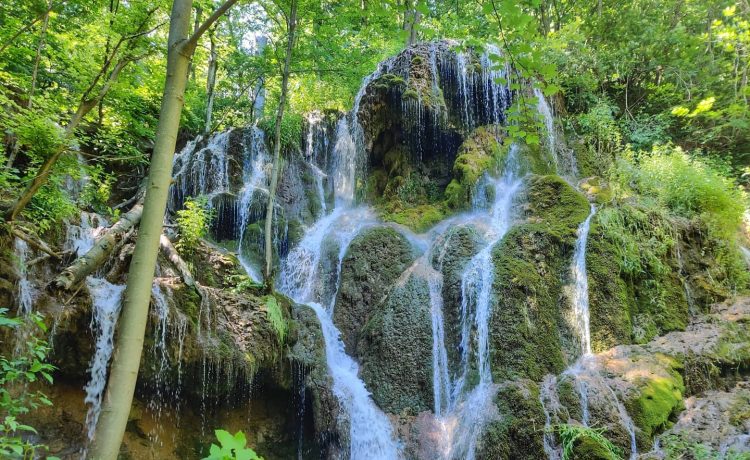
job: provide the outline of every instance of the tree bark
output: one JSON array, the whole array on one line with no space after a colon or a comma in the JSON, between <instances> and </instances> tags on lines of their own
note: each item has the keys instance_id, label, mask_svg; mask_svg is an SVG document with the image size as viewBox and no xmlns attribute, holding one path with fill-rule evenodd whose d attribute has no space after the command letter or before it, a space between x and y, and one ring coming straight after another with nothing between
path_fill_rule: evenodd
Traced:
<instances>
[{"instance_id":1,"label":"tree bark","mask_svg":"<svg viewBox=\"0 0 750 460\"><path fill-rule=\"evenodd\" d=\"M206 118L204 131L205 135L211 132L213 106L214 104L214 94L218 63L218 59L213 29L209 30L210 47L210 51L207 74L207 99Z\"/></svg>"},{"instance_id":2,"label":"tree bark","mask_svg":"<svg viewBox=\"0 0 750 460\"><path fill-rule=\"evenodd\" d=\"M87 458L99 460L116 460L127 423L139 370L152 287L172 171L172 165L188 73L188 68L200 35L238 0L228 0L222 5L188 38L190 30L192 0L174 0L171 13L168 47L166 79L147 184L142 217L130 267L108 384L94 438Z\"/></svg>"},{"instance_id":3,"label":"tree bark","mask_svg":"<svg viewBox=\"0 0 750 460\"><path fill-rule=\"evenodd\" d=\"M32 80L27 103L27 108L32 108L33 102L33 98L37 83L38 71L42 53L44 49L46 38L46 34L49 23L50 12L53 4L50 1L49 7L45 13L38 43L32 75Z\"/></svg>"},{"instance_id":4,"label":"tree bark","mask_svg":"<svg viewBox=\"0 0 750 460\"><path fill-rule=\"evenodd\" d=\"M274 137L274 157L265 222L265 282L268 287L273 286L272 267L273 258L272 231L275 198L281 160L280 156L281 144L281 125L283 117L284 107L286 102L291 61L294 43L294 36L296 25L297 1L293 0L291 2L290 13L287 19L287 29L288 33L285 60L282 76L282 81L281 92L276 117Z\"/></svg>"},{"instance_id":5,"label":"tree bark","mask_svg":"<svg viewBox=\"0 0 750 460\"><path fill-rule=\"evenodd\" d=\"M162 234L160 237L160 250L175 267L179 271L183 281L187 286L194 287L195 285L195 280L186 262L182 258L172 244L172 243L166 235Z\"/></svg>"},{"instance_id":6,"label":"tree bark","mask_svg":"<svg viewBox=\"0 0 750 460\"><path fill-rule=\"evenodd\" d=\"M101 236L87 253L77 259L68 267L61 272L52 283L52 286L59 289L68 290L75 286L96 270L108 260L113 250L128 231L138 224L142 216L143 206L139 203L134 206L129 212L125 214Z\"/></svg>"}]
</instances>

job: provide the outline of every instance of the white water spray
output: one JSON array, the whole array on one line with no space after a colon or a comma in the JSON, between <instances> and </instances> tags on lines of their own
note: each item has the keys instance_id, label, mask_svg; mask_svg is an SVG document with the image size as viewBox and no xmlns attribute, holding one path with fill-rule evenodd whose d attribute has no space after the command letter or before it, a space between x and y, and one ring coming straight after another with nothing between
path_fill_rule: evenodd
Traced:
<instances>
[{"instance_id":1,"label":"white water spray","mask_svg":"<svg viewBox=\"0 0 750 460\"><path fill-rule=\"evenodd\" d=\"M100 413L103 394L107 380L108 366L114 347L113 341L116 324L120 310L122 294L126 286L120 285L114 285L101 278L88 277L86 282L92 297L93 310L91 327L96 336L95 351L90 364L90 380L84 388L86 395L84 402L90 405L86 418L86 423L88 438L92 441Z\"/></svg>"},{"instance_id":2,"label":"white water spray","mask_svg":"<svg viewBox=\"0 0 750 460\"><path fill-rule=\"evenodd\" d=\"M581 341L582 354L587 355L592 353L591 347L590 326L588 280L586 264L586 250L591 220L596 211L595 205L591 205L590 212L584 222L579 225L577 232L578 237L575 246L572 270L575 284L573 303L574 311L578 330L578 334Z\"/></svg>"}]
</instances>

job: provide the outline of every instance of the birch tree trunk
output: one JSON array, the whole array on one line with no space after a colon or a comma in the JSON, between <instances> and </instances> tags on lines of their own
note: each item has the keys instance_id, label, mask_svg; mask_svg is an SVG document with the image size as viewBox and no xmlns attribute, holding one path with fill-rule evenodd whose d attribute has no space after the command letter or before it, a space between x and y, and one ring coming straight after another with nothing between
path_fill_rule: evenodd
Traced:
<instances>
[{"instance_id":1,"label":"birch tree trunk","mask_svg":"<svg viewBox=\"0 0 750 460\"><path fill-rule=\"evenodd\" d=\"M281 125L283 117L284 107L286 102L291 60L294 43L294 36L296 25L297 1L293 0L291 2L290 13L287 19L287 27L288 33L285 60L283 70L281 92L276 117L274 137L274 157L265 222L265 282L267 287L273 287L272 266L273 260L272 229L276 191L281 163L280 153L281 147Z\"/></svg>"},{"instance_id":2,"label":"birch tree trunk","mask_svg":"<svg viewBox=\"0 0 750 460\"><path fill-rule=\"evenodd\" d=\"M172 164L190 63L199 37L238 0L227 0L190 36L192 0L174 0L171 13L168 43L166 80L147 184L141 221L129 271L122 312L119 322L110 374L100 416L88 455L88 459L105 460L116 460L118 455L131 407L139 369L153 281L172 173Z\"/></svg>"},{"instance_id":3,"label":"birch tree trunk","mask_svg":"<svg viewBox=\"0 0 750 460\"><path fill-rule=\"evenodd\" d=\"M212 116L215 94L214 95L218 63L218 59L216 45L213 30L209 31L210 47L210 51L207 74L207 101L206 118L204 131L205 135L211 133Z\"/></svg>"}]
</instances>

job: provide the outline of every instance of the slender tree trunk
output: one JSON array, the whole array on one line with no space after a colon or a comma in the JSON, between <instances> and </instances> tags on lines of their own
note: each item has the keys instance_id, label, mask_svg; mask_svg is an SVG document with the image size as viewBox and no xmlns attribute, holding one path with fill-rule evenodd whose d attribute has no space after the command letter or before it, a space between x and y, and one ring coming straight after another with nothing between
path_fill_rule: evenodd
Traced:
<instances>
[{"instance_id":1,"label":"slender tree trunk","mask_svg":"<svg viewBox=\"0 0 750 460\"><path fill-rule=\"evenodd\" d=\"M127 423L139 370L154 274L171 178L174 152L188 76L188 68L199 37L238 0L226 0L189 38L192 0L173 0L168 40L167 71L164 91L147 184L141 221L129 271L122 312L118 327L116 343L108 384L94 438L87 458L98 460L116 460Z\"/></svg>"},{"instance_id":2,"label":"slender tree trunk","mask_svg":"<svg viewBox=\"0 0 750 460\"><path fill-rule=\"evenodd\" d=\"M209 31L210 45L210 51L207 75L207 98L206 119L204 133L207 134L211 132L213 105L214 105L215 87L218 63L216 44L213 31L213 29Z\"/></svg>"},{"instance_id":3,"label":"slender tree trunk","mask_svg":"<svg viewBox=\"0 0 750 460\"><path fill-rule=\"evenodd\" d=\"M122 312L107 390L89 455L89 459L104 460L115 460L118 455L130 410L141 357L151 291L172 170L172 163L188 74L188 66L192 52L183 48L190 30L192 0L175 0L172 7L168 45L167 73L162 102L139 231L130 267Z\"/></svg>"},{"instance_id":4,"label":"slender tree trunk","mask_svg":"<svg viewBox=\"0 0 750 460\"><path fill-rule=\"evenodd\" d=\"M27 108L31 108L33 104L33 98L37 83L38 71L42 53L44 49L46 40L46 34L49 23L49 19L51 7L51 1L50 6L44 16L35 58L32 75L32 80L27 103Z\"/></svg>"},{"instance_id":5,"label":"slender tree trunk","mask_svg":"<svg viewBox=\"0 0 750 460\"><path fill-rule=\"evenodd\" d=\"M197 33L197 31L201 23L201 19L203 11L202 6L197 6L196 9L193 33ZM188 73L190 76L192 82L195 82L196 76L195 71L195 67L191 59L188 65Z\"/></svg>"},{"instance_id":6,"label":"slender tree trunk","mask_svg":"<svg viewBox=\"0 0 750 460\"><path fill-rule=\"evenodd\" d=\"M296 25L297 1L292 0L287 23L287 29L288 33L285 60L283 70L281 92L276 117L274 137L274 157L265 222L265 278L266 286L270 287L273 285L272 272L273 253L272 240L272 229L275 199L281 160L280 156L281 144L281 125L283 117L284 107L286 102L290 67L294 43L294 36Z\"/></svg>"}]
</instances>

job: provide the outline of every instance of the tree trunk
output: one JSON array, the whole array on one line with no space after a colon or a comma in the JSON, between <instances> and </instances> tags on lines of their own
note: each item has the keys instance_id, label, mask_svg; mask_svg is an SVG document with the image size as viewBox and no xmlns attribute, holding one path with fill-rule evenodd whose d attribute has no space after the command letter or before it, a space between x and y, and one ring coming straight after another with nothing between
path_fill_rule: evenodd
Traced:
<instances>
[{"instance_id":1,"label":"tree trunk","mask_svg":"<svg viewBox=\"0 0 750 460\"><path fill-rule=\"evenodd\" d=\"M36 88L39 66L42 52L44 49L46 38L46 34L49 23L49 19L51 7L51 1L50 6L44 16L42 27L40 33L39 42L37 47L32 76L32 80L27 103L27 108L32 108L33 102L33 96Z\"/></svg>"},{"instance_id":2,"label":"tree trunk","mask_svg":"<svg viewBox=\"0 0 750 460\"><path fill-rule=\"evenodd\" d=\"M187 286L194 287L195 285L195 280L186 262L182 258L172 244L172 243L166 235L161 234L160 239L160 250L175 267L179 271L183 281Z\"/></svg>"},{"instance_id":3,"label":"tree trunk","mask_svg":"<svg viewBox=\"0 0 750 460\"><path fill-rule=\"evenodd\" d=\"M129 416L140 364L153 280L172 172L172 165L189 66L199 37L238 0L226 0L189 38L192 0L174 0L171 13L168 46L166 79L144 202L142 217L128 275L123 308L118 327L116 343L108 384L94 438L87 458L98 460L116 460Z\"/></svg>"},{"instance_id":4,"label":"tree trunk","mask_svg":"<svg viewBox=\"0 0 750 460\"><path fill-rule=\"evenodd\" d=\"M206 119L204 133L207 134L211 132L212 116L214 101L214 93L216 80L218 61L216 46L213 30L209 31L210 45L210 51L207 74L207 100Z\"/></svg>"},{"instance_id":5,"label":"tree trunk","mask_svg":"<svg viewBox=\"0 0 750 460\"><path fill-rule=\"evenodd\" d=\"M140 203L134 206L129 212L125 214L100 237L88 252L74 261L75 262L62 271L52 283L53 286L59 289L69 290L83 280L97 269L108 260L114 248L127 232L137 225L141 218L143 207Z\"/></svg>"},{"instance_id":6,"label":"tree trunk","mask_svg":"<svg viewBox=\"0 0 750 460\"><path fill-rule=\"evenodd\" d=\"M272 235L272 228L276 190L277 186L281 160L280 156L281 144L281 125L283 117L284 108L286 101L291 60L294 43L294 36L296 24L297 0L292 0L287 23L287 27L288 33L286 51L282 80L281 92L276 117L274 137L274 157L267 209L265 221L265 282L268 287L273 286L272 267L273 258Z\"/></svg>"}]
</instances>

